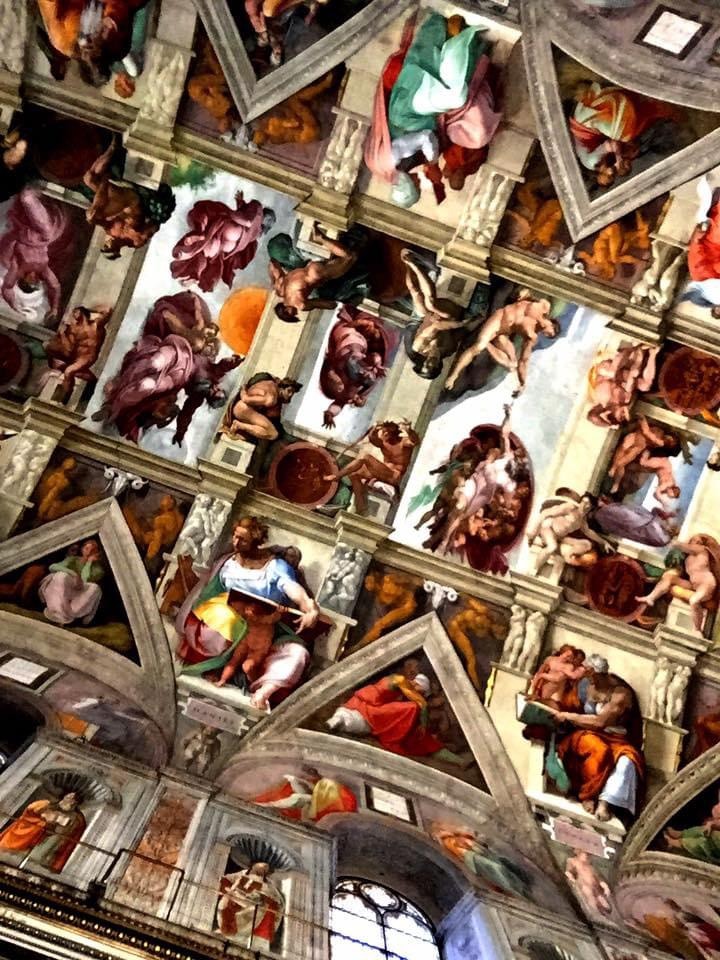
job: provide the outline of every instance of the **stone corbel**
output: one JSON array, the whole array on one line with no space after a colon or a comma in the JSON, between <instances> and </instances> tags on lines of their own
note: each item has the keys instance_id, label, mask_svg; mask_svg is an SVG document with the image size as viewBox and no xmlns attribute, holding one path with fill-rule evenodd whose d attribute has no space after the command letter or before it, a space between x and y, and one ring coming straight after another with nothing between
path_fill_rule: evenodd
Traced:
<instances>
[{"instance_id":1,"label":"stone corbel","mask_svg":"<svg viewBox=\"0 0 720 960\"><path fill-rule=\"evenodd\" d=\"M299 205L298 214L311 218L337 230L347 229L349 222L349 204L363 160L363 149L370 123L367 117L342 107L334 107L333 111L335 115L334 127L320 167L317 184L308 198Z\"/></svg>"},{"instance_id":2,"label":"stone corbel","mask_svg":"<svg viewBox=\"0 0 720 960\"><path fill-rule=\"evenodd\" d=\"M145 92L135 120L125 136L125 145L128 152L125 170L127 178L152 189L157 188L162 178L165 164L174 162L175 154L172 145L172 140L177 111L184 88L186 76L192 54L191 50L179 45L156 39L149 41L148 65L144 75Z\"/></svg>"}]
</instances>

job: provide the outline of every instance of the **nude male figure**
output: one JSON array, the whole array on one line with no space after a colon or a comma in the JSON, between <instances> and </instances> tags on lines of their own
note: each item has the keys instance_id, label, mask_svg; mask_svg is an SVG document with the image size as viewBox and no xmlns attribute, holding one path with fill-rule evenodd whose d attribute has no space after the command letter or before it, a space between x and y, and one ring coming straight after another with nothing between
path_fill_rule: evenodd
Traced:
<instances>
[{"instance_id":1,"label":"nude male figure","mask_svg":"<svg viewBox=\"0 0 720 960\"><path fill-rule=\"evenodd\" d=\"M594 542L604 549L608 549L608 542L598 535L589 527L587 519L595 504L595 498L587 492L578 502L570 500L544 508L535 524L528 532L527 537L531 545L536 538L540 541L542 548L536 560L535 573L539 572L552 555L559 554L569 563L578 562L583 555L591 552ZM574 534L579 536L570 537Z\"/></svg>"},{"instance_id":2,"label":"nude male figure","mask_svg":"<svg viewBox=\"0 0 720 960\"><path fill-rule=\"evenodd\" d=\"M619 490L627 469L632 463L637 462L656 473L657 464L641 463L642 457L648 453L651 448L668 446L673 436L658 426L652 427L644 415L640 415L634 428L624 436L615 452L608 474L614 481L610 493L615 493Z\"/></svg>"},{"instance_id":3,"label":"nude male figure","mask_svg":"<svg viewBox=\"0 0 720 960\"><path fill-rule=\"evenodd\" d=\"M243 436L254 439L272 441L278 438L279 432L273 420L278 420L283 405L291 401L293 396L301 389L302 385L296 381L269 376L241 388L227 412L222 430L226 434L232 437Z\"/></svg>"},{"instance_id":4,"label":"nude male figure","mask_svg":"<svg viewBox=\"0 0 720 960\"><path fill-rule=\"evenodd\" d=\"M545 299L536 300L531 298L528 290L522 290L517 301L495 311L481 327L476 341L459 355L447 380L446 387L452 390L467 367L485 351L500 365L515 373L518 381L518 387L512 396L518 396L525 386L531 353L541 335L554 339L560 332L559 322L550 317L551 303ZM516 334L523 338L523 346L518 354L513 341Z\"/></svg>"},{"instance_id":5,"label":"nude male figure","mask_svg":"<svg viewBox=\"0 0 720 960\"><path fill-rule=\"evenodd\" d=\"M666 570L648 595L635 597L638 601L648 606L652 606L662 597L675 588L684 594L692 612L693 624L698 631L702 630L706 607L717 594L718 582L716 575L716 557L712 554L717 552L717 545L713 538L702 535L694 535L686 542L675 542L672 546L686 554L685 568L686 577L680 568L673 568Z\"/></svg>"},{"instance_id":6,"label":"nude male figure","mask_svg":"<svg viewBox=\"0 0 720 960\"><path fill-rule=\"evenodd\" d=\"M388 421L373 426L364 439L380 450L383 459L381 460L369 452L359 455L340 471L324 478L329 481L349 477L355 498L355 504L359 513L364 513L367 508L366 487L373 481L379 481L397 488L408 467L414 450L420 442L420 437L406 420L400 424Z\"/></svg>"},{"instance_id":7,"label":"nude male figure","mask_svg":"<svg viewBox=\"0 0 720 960\"><path fill-rule=\"evenodd\" d=\"M313 291L327 281L341 278L356 264L358 255L338 240L333 240L316 231L312 238L314 242L320 242L327 248L331 255L328 260L308 262L305 266L289 270L274 260L270 260L269 271L275 293L283 301L275 307L276 316L287 322L298 322L301 311L334 309L338 301L312 297Z\"/></svg>"},{"instance_id":8,"label":"nude male figure","mask_svg":"<svg viewBox=\"0 0 720 960\"><path fill-rule=\"evenodd\" d=\"M461 308L450 301L438 299L435 285L428 274L421 266L414 262L412 252L408 249L403 249L400 256L406 267L406 284L412 300L415 312L422 320L412 340L412 351L423 359L418 373L431 378L438 375L442 367L442 361L451 352L443 349L444 334L459 330L466 326L465 320L460 317Z\"/></svg>"},{"instance_id":9,"label":"nude male figure","mask_svg":"<svg viewBox=\"0 0 720 960\"><path fill-rule=\"evenodd\" d=\"M106 333L106 327L112 314L110 309L89 309L81 306L74 309L69 319L45 345L45 350L50 368L63 372L63 383L66 390L72 390L76 379L89 380L93 379L91 368L98 358Z\"/></svg>"}]
</instances>

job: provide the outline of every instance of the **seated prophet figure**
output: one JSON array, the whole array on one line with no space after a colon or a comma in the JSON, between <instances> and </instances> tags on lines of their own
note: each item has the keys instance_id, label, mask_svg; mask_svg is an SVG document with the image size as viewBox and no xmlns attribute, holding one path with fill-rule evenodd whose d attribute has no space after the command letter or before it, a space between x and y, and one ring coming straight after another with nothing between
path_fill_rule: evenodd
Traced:
<instances>
[{"instance_id":1,"label":"seated prophet figure","mask_svg":"<svg viewBox=\"0 0 720 960\"><path fill-rule=\"evenodd\" d=\"M662 121L673 121L679 118L678 110L673 106L612 85L603 86L600 82L580 83L575 92L576 105L569 121L569 128L576 154L582 166L593 172L597 184L602 187L611 187L618 177L627 176L632 170L633 162L641 152L641 137Z\"/></svg>"},{"instance_id":2,"label":"seated prophet figure","mask_svg":"<svg viewBox=\"0 0 720 960\"><path fill-rule=\"evenodd\" d=\"M557 757L561 760L570 783L571 794L577 797L587 811L593 813L602 821L610 820L613 807L636 815L645 776L645 762L642 750L642 718L634 691L623 679L609 672L608 662L594 653L585 660L588 676L575 682L562 699L561 709L554 712L554 718L560 729L556 736Z\"/></svg>"},{"instance_id":3,"label":"seated prophet figure","mask_svg":"<svg viewBox=\"0 0 720 960\"><path fill-rule=\"evenodd\" d=\"M87 540L80 549L71 549L63 560L50 565L50 572L41 582L38 589L40 599L45 605L43 613L48 620L63 625L67 625L79 620L83 625L91 623L96 614L102 598L102 591L99 585L105 575L99 544L94 540Z\"/></svg>"},{"instance_id":4,"label":"seated prophet figure","mask_svg":"<svg viewBox=\"0 0 720 960\"><path fill-rule=\"evenodd\" d=\"M235 273L251 263L257 251L259 238L273 226L276 218L273 209L263 207L257 200L244 201L242 191L235 195L235 211L222 202L211 200L199 200L186 215L190 229L172 248L171 275L183 285L197 284L204 292L213 291L220 281L232 288Z\"/></svg>"},{"instance_id":5,"label":"seated prophet figure","mask_svg":"<svg viewBox=\"0 0 720 960\"><path fill-rule=\"evenodd\" d=\"M466 178L478 169L503 115L495 110L495 95L488 79L491 67L489 55L490 45L480 38L481 26L469 26L459 14L448 19L433 11L415 32L413 19L406 24L399 49L387 60L375 95L372 124L365 146L365 163L372 174L392 185L391 199L400 206L411 207L421 198L416 170L422 167L433 187L437 203L445 197L444 180L453 189L462 189Z\"/></svg>"},{"instance_id":6,"label":"seated prophet figure","mask_svg":"<svg viewBox=\"0 0 720 960\"><path fill-rule=\"evenodd\" d=\"M705 180L697 187L702 199L702 208L708 211L695 228L689 242L688 251L688 272L691 280L686 293L681 299L688 299L699 305L711 307L712 317L720 318L720 197Z\"/></svg>"},{"instance_id":7,"label":"seated prophet figure","mask_svg":"<svg viewBox=\"0 0 720 960\"><path fill-rule=\"evenodd\" d=\"M150 0L36 0L45 33L41 40L50 61L52 76L59 80L64 79L70 60L78 61L82 78L93 86L101 85L110 79L112 64L127 59L133 48L135 19ZM125 66L135 73L138 69L136 63L127 61Z\"/></svg>"},{"instance_id":8,"label":"seated prophet figure","mask_svg":"<svg viewBox=\"0 0 720 960\"><path fill-rule=\"evenodd\" d=\"M295 609L295 627L298 633L315 625L319 614L318 605L301 583L301 574L290 562L266 545L268 528L254 517L245 517L235 524L233 532L233 552L220 558L209 573L189 594L177 616L176 625L179 635L178 658L184 665L183 672L192 675L217 674L229 665L237 649L242 648L244 658L251 659L248 681L252 704L260 709L269 709L271 698L298 685L311 658L300 637L285 626L275 637L271 646L267 648L267 619L273 608L280 606ZM227 682L242 664L232 663L232 673L222 682Z\"/></svg>"},{"instance_id":9,"label":"seated prophet figure","mask_svg":"<svg viewBox=\"0 0 720 960\"><path fill-rule=\"evenodd\" d=\"M61 287L55 270L64 253L56 246L67 230L69 223L66 212L61 205L43 196L29 187L25 187L15 198L7 216L8 225L0 240L0 266L4 271L0 294L9 307L18 312L24 312L23 306L18 303L18 291L29 293L44 285L48 303L48 314L44 319L46 323L56 319L60 309Z\"/></svg>"}]
</instances>

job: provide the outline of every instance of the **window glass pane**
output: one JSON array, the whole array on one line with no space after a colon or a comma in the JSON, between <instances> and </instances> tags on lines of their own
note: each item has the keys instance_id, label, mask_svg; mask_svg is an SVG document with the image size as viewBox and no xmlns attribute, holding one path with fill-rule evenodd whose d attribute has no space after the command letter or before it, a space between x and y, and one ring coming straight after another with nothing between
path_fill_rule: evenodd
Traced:
<instances>
[{"instance_id":1,"label":"window glass pane","mask_svg":"<svg viewBox=\"0 0 720 960\"><path fill-rule=\"evenodd\" d=\"M434 940L433 934L425 921L418 919L407 911L402 913L387 913L384 918L385 927L409 934L420 939L432 941Z\"/></svg>"},{"instance_id":2,"label":"window glass pane","mask_svg":"<svg viewBox=\"0 0 720 960\"><path fill-rule=\"evenodd\" d=\"M386 960L387 956L383 950L371 947L365 944L355 942L333 933L331 936L331 953L335 960Z\"/></svg>"},{"instance_id":3,"label":"window glass pane","mask_svg":"<svg viewBox=\"0 0 720 960\"><path fill-rule=\"evenodd\" d=\"M334 896L332 902L333 908L378 922L380 918L376 910L362 898L356 894L352 893L341 893Z\"/></svg>"},{"instance_id":4,"label":"window glass pane","mask_svg":"<svg viewBox=\"0 0 720 960\"><path fill-rule=\"evenodd\" d=\"M396 910L401 906L399 898L388 890L377 885L365 883L361 888L364 895L379 907Z\"/></svg>"},{"instance_id":5,"label":"window glass pane","mask_svg":"<svg viewBox=\"0 0 720 960\"><path fill-rule=\"evenodd\" d=\"M373 915L369 918L364 918L353 913L348 913L334 907L331 912L331 930L359 942L383 948L384 944L383 930L377 918Z\"/></svg>"},{"instance_id":6,"label":"window glass pane","mask_svg":"<svg viewBox=\"0 0 720 960\"><path fill-rule=\"evenodd\" d=\"M420 940L415 936L388 929L386 933L387 950L389 954L408 960L439 960L439 953L434 941Z\"/></svg>"}]
</instances>

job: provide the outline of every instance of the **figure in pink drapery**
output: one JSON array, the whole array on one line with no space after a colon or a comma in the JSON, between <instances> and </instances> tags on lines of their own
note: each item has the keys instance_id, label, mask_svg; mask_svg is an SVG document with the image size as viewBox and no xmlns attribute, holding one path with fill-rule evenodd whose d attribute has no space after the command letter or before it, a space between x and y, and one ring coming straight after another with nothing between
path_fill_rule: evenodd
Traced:
<instances>
[{"instance_id":1,"label":"figure in pink drapery","mask_svg":"<svg viewBox=\"0 0 720 960\"><path fill-rule=\"evenodd\" d=\"M60 284L51 263L53 259L50 248L61 238L68 225L67 215L60 205L51 200L47 200L30 187L25 187L16 197L7 215L8 227L0 238L0 264L5 271L0 292L3 299L11 309L18 310L17 295L18 288L25 291L36 289L41 283L45 286L49 307L48 321L54 318L59 314L61 291Z\"/></svg>"},{"instance_id":2,"label":"figure in pink drapery","mask_svg":"<svg viewBox=\"0 0 720 960\"><path fill-rule=\"evenodd\" d=\"M276 221L272 210L265 208L256 200L245 201L241 191L235 197L236 206L234 210L224 203L211 200L199 200L189 212L187 218L190 229L174 246L170 273L183 285L197 284L204 292L212 291L221 280L230 288L233 283L235 272L245 268L255 257L259 239Z\"/></svg>"}]
</instances>

